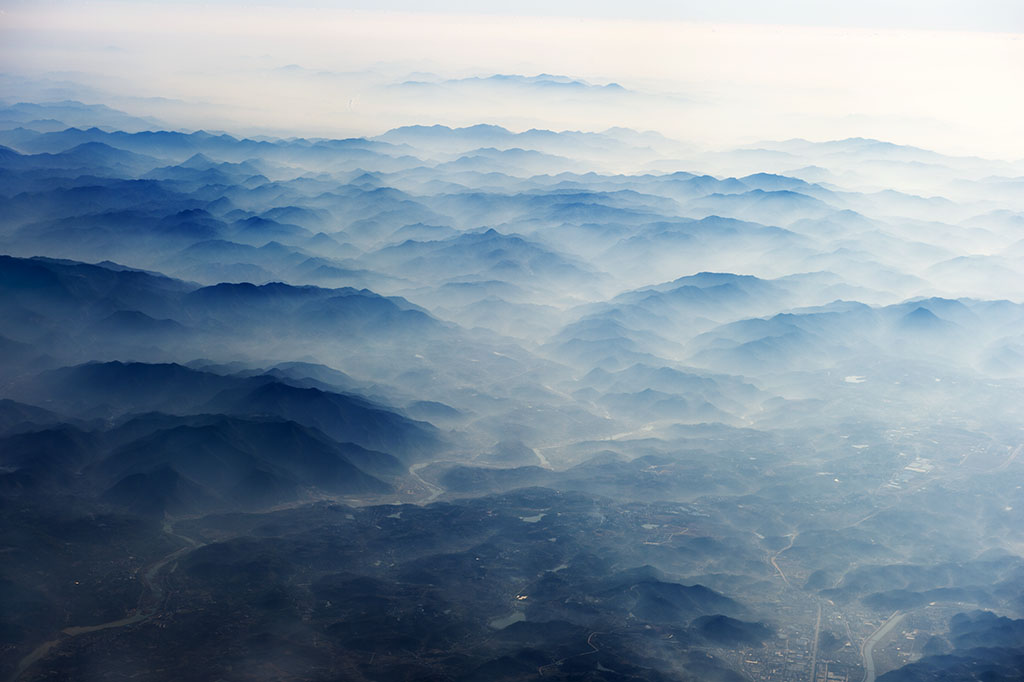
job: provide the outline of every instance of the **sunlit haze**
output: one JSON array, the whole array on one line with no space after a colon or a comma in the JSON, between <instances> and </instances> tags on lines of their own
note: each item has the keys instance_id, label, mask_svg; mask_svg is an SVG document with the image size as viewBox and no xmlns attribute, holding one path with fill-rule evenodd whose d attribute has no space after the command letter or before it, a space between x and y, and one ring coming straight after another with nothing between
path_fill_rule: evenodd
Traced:
<instances>
[{"instance_id":1,"label":"sunlit haze","mask_svg":"<svg viewBox=\"0 0 1024 682\"><path fill-rule=\"evenodd\" d=\"M110 101L131 112L159 117L173 127L193 129L212 126L250 133L321 136L375 134L399 125L428 122L455 125L489 122L520 130L531 128L597 130L617 125L652 130L702 145L720 145L764 139L874 137L956 153L1012 158L1024 156L1024 137L1017 134L1024 115L1024 89L1016 87L1024 62L1024 44L1019 33L891 27L785 25L801 16L791 5L775 25L763 9L749 12L762 23L742 23L742 7L718 16L692 11L703 22L682 21L686 10L668 11L669 20L653 20L651 4L639 3L636 19L609 16L599 8L589 16L519 16L431 11L381 11L220 3L40 3L10 3L2 18L3 94L8 98L25 89L23 77L39 95ZM408 81L437 82L498 74L536 75L543 73L565 76L595 85L619 84L622 91L524 94L485 89L449 88L439 91L403 86ZM827 21L828 13L805 13Z\"/></svg>"}]
</instances>

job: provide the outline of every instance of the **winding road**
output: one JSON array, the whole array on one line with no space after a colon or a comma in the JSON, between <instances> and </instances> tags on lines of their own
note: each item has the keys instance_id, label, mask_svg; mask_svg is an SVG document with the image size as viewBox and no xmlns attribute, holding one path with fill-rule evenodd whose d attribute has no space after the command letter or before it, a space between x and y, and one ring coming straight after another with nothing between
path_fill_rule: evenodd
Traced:
<instances>
[{"instance_id":1,"label":"winding road","mask_svg":"<svg viewBox=\"0 0 1024 682\"><path fill-rule=\"evenodd\" d=\"M157 614L163 599L164 590L157 579L161 570L168 564L204 545L188 537L174 533L166 523L164 529L168 534L183 540L189 544L168 554L150 565L140 573L142 582L152 601L150 608L138 610L134 615L100 624L84 626L70 626L61 630L55 638L42 643L20 661L17 669L9 681L15 682L34 664L67 639L93 632L127 626L147 620ZM140 599L140 604L146 596L145 592Z\"/></svg>"},{"instance_id":2,"label":"winding road","mask_svg":"<svg viewBox=\"0 0 1024 682\"><path fill-rule=\"evenodd\" d=\"M591 650L572 655L558 660L552 663L538 667L538 674L543 677L546 673L546 669L558 667L571 658L575 658L583 656L591 655L601 650L592 641L595 635L608 633L605 633L595 631L590 633L586 641Z\"/></svg>"},{"instance_id":3,"label":"winding road","mask_svg":"<svg viewBox=\"0 0 1024 682\"><path fill-rule=\"evenodd\" d=\"M777 558L783 553L792 548L795 541L796 534L792 532L789 536L789 544L785 547L774 553L769 559L770 563L778 573L785 583L786 585L792 587L787 577L777 563Z\"/></svg>"}]
</instances>

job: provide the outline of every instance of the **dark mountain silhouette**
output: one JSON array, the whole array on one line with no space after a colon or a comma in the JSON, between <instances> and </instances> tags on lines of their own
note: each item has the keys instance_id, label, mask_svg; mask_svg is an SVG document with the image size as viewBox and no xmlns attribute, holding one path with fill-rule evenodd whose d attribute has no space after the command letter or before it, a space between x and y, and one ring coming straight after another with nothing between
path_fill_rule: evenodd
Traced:
<instances>
[{"instance_id":1,"label":"dark mountain silhouette","mask_svg":"<svg viewBox=\"0 0 1024 682\"><path fill-rule=\"evenodd\" d=\"M440 442L439 432L427 422L416 422L380 408L362 399L312 388L299 388L276 382L268 382L253 388L229 389L211 399L206 406L211 411L236 414L272 415L291 420L319 429L336 440L355 443L364 447L410 457L429 452L437 448Z\"/></svg>"},{"instance_id":2,"label":"dark mountain silhouette","mask_svg":"<svg viewBox=\"0 0 1024 682\"><path fill-rule=\"evenodd\" d=\"M172 504L184 505L189 501L209 507L214 504L209 497L219 498L219 507L235 503L247 508L261 508L298 499L307 489L336 494L377 494L390 491L391 487L363 471L346 458L346 449L320 434L293 422L220 417L203 424L183 424L159 430L119 447L93 469L93 473L117 482L104 496L109 500L138 506L142 491L151 490ZM374 454L360 449L347 448L371 465ZM393 461L382 463L384 468L393 467Z\"/></svg>"},{"instance_id":3,"label":"dark mountain silhouette","mask_svg":"<svg viewBox=\"0 0 1024 682\"><path fill-rule=\"evenodd\" d=\"M769 627L762 623L742 621L722 615L700 616L692 622L692 626L700 636L718 645L725 646L749 646L758 647L762 646L766 640L773 636L773 631Z\"/></svg>"}]
</instances>

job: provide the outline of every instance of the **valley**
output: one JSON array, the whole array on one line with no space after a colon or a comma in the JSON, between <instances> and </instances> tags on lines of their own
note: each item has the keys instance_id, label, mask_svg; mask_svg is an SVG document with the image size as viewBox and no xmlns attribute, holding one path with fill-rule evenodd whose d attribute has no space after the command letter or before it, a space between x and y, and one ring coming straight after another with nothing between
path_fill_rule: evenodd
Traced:
<instances>
[{"instance_id":1,"label":"valley","mask_svg":"<svg viewBox=\"0 0 1024 682\"><path fill-rule=\"evenodd\" d=\"M348 140L119 129L128 114L69 101L48 111L5 104L0 129L0 595L0 676L9 680L660 680L828 682L951 680L971 669L993 681L1020 679L1024 561L1021 422L1024 373L1024 227L1020 163L954 156L862 137L816 143L798 139L701 153L651 133L512 130L496 126L408 126ZM91 125L40 124L72 114Z\"/></svg>"}]
</instances>

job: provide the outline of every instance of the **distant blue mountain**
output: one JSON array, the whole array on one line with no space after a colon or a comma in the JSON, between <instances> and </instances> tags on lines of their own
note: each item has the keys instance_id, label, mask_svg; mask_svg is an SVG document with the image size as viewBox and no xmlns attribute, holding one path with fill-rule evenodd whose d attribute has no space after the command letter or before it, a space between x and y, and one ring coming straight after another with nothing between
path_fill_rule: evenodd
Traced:
<instances>
[{"instance_id":1,"label":"distant blue mountain","mask_svg":"<svg viewBox=\"0 0 1024 682\"><path fill-rule=\"evenodd\" d=\"M470 88L476 86L527 88L539 91L570 92L570 93L583 92L626 93L626 89L614 82L604 85L594 85L582 80L563 76L544 74L529 76L514 74L493 74L495 75L442 80L436 82L412 80L403 82L394 87L423 89L428 88L442 88L463 87Z\"/></svg>"}]
</instances>

